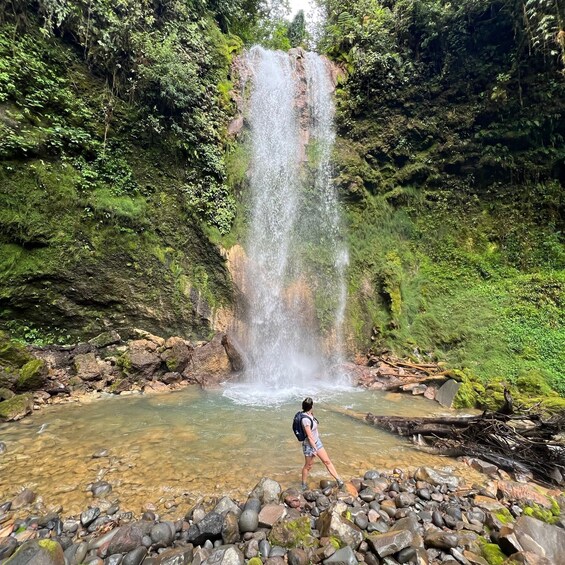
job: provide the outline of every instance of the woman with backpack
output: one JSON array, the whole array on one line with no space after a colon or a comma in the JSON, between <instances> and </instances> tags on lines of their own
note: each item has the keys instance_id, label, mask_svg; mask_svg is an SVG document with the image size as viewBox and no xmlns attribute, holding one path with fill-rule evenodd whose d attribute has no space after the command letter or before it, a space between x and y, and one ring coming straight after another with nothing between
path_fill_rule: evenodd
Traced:
<instances>
[{"instance_id":1,"label":"woman with backpack","mask_svg":"<svg viewBox=\"0 0 565 565\"><path fill-rule=\"evenodd\" d=\"M312 468L315 456L319 457L330 473L336 480L338 488L341 488L344 484L338 474L325 449L319 437L318 428L318 421L313 415L312 411L313 407L313 399L309 397L302 401L302 413L297 414L300 425L302 429L302 434L295 433L300 440L303 436L302 447L305 458L305 463L302 470L302 489L306 491L307 487L306 481L309 473Z\"/></svg>"}]
</instances>

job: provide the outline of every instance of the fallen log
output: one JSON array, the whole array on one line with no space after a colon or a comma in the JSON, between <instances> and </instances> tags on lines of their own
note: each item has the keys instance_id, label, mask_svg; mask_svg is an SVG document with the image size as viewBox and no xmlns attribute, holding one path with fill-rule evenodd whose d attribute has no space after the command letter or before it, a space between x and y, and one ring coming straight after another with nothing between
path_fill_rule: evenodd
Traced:
<instances>
[{"instance_id":1,"label":"fallen log","mask_svg":"<svg viewBox=\"0 0 565 565\"><path fill-rule=\"evenodd\" d=\"M562 484L565 476L565 444L555 438L565 430L565 414L546 420L539 415L527 414L523 415L486 412L479 416L457 417L411 418L392 416L377 416L370 413L365 415L365 421L370 424L406 437L418 438L423 437L427 443L440 451L445 450L453 451L459 449L467 454L486 460L509 472L529 473L540 482L551 485Z\"/></svg>"}]
</instances>

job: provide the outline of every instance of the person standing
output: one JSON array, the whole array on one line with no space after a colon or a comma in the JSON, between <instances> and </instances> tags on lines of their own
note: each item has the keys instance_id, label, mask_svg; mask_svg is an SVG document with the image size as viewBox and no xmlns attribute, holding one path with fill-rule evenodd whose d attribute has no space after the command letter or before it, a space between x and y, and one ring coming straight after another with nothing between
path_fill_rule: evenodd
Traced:
<instances>
[{"instance_id":1,"label":"person standing","mask_svg":"<svg viewBox=\"0 0 565 565\"><path fill-rule=\"evenodd\" d=\"M305 463L302 469L302 489L307 490L307 478L312 468L314 462L314 458L318 457L326 467L331 475L336 479L337 485L340 489L344 484L329 457L325 449L319 436L318 425L318 421L313 415L313 399L309 397L303 400L302 405L302 409L303 413L301 421L306 437L302 443L303 452L305 459Z\"/></svg>"}]
</instances>

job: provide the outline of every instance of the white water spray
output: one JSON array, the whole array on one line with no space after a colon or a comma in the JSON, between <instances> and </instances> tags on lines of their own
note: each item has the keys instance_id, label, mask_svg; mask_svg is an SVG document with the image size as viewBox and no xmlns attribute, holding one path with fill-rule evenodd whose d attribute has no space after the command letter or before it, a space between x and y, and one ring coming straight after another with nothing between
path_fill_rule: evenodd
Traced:
<instances>
[{"instance_id":1,"label":"white water spray","mask_svg":"<svg viewBox=\"0 0 565 565\"><path fill-rule=\"evenodd\" d=\"M290 54L253 47L246 56L246 68L250 76L249 119L251 143L250 192L250 224L247 242L246 349L249 355L243 384L229 389L227 395L246 402L267 403L340 385L343 381L331 366L343 360L343 325L346 301L345 273L348 262L347 250L343 242L342 225L336 192L331 180L331 155L335 139L333 93L329 63L317 54L294 50Z\"/></svg>"}]
</instances>

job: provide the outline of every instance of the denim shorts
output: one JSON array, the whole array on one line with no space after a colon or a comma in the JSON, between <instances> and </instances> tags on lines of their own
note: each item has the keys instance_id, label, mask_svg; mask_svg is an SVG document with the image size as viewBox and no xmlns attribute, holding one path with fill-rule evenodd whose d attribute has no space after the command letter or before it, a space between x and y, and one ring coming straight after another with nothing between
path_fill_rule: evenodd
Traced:
<instances>
[{"instance_id":1,"label":"denim shorts","mask_svg":"<svg viewBox=\"0 0 565 565\"><path fill-rule=\"evenodd\" d=\"M302 445L304 455L309 457L314 455L314 451L310 444L310 443L307 439ZM323 445L320 439L318 439L315 445L316 445L316 450L319 450L323 448Z\"/></svg>"}]
</instances>

